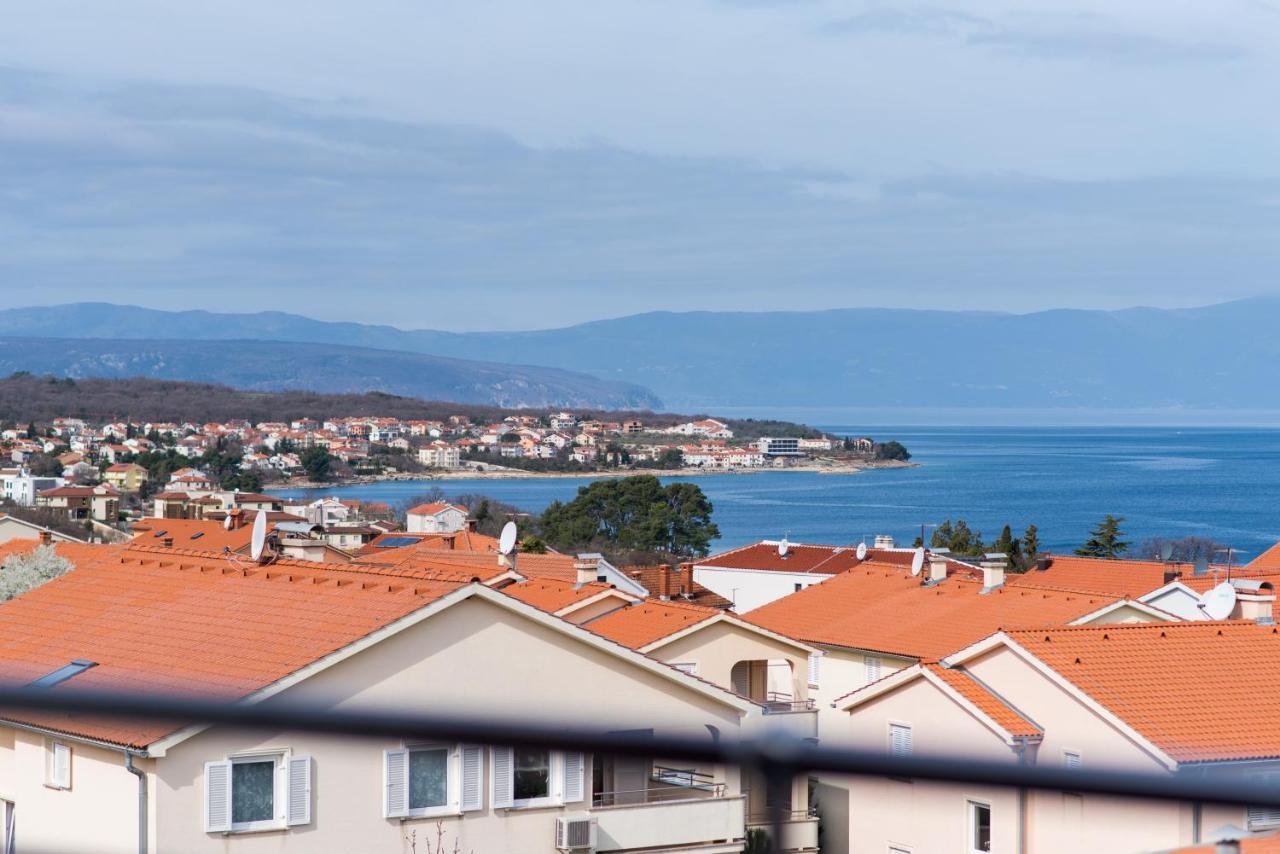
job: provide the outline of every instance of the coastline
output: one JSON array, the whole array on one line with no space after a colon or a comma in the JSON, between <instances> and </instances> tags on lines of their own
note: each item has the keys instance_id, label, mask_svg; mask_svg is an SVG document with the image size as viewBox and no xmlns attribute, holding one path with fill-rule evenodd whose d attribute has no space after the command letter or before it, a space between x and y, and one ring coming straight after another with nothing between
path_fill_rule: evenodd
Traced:
<instances>
[{"instance_id":1,"label":"coastline","mask_svg":"<svg viewBox=\"0 0 1280 854\"><path fill-rule=\"evenodd\" d=\"M698 468L654 469L629 469L586 472L539 472L477 463L477 468L429 471L410 473L398 472L379 475L366 475L340 480L322 482L292 481L264 484L263 490L318 490L384 482L418 481L549 479L594 479L619 478L641 474L649 474L660 477L746 476L772 472L798 472L837 475L857 474L867 470L911 468L920 467L919 463L893 460L852 462L818 461L793 466L711 470Z\"/></svg>"}]
</instances>

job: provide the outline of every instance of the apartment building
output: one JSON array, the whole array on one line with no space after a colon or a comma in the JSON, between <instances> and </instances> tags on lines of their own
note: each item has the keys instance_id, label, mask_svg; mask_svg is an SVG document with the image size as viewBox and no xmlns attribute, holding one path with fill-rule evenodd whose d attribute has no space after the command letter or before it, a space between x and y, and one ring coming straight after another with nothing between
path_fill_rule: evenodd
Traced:
<instances>
[{"instance_id":1,"label":"apartment building","mask_svg":"<svg viewBox=\"0 0 1280 854\"><path fill-rule=\"evenodd\" d=\"M416 579L338 565L284 561L262 567L192 549L160 549L99 546L70 573L0 608L0 631L8 636L37 621L43 630L23 645L0 648L0 672L9 684L58 684L58 691L113 688L141 692L179 689L215 700L306 702L332 708L434 709L488 716L518 714L596 729L735 739L761 725L761 708L750 700L469 578L470 572ZM330 737L285 730L263 733L153 721L106 721L86 716L12 712L0 724L0 797L16 821L17 837L33 850L280 852L407 850L441 827L447 844L465 851L545 852L555 849L558 823L569 818L593 826L598 851L684 850L733 853L744 847L748 794L737 770L730 767L669 768L656 758L642 761L485 745Z\"/></svg>"},{"instance_id":2,"label":"apartment building","mask_svg":"<svg viewBox=\"0 0 1280 854\"><path fill-rule=\"evenodd\" d=\"M466 507L445 502L431 502L410 508L406 515L406 530L411 533L443 533L459 531L465 527L469 512Z\"/></svg>"},{"instance_id":3,"label":"apartment building","mask_svg":"<svg viewBox=\"0 0 1280 854\"><path fill-rule=\"evenodd\" d=\"M1109 769L1232 780L1271 780L1280 772L1280 746L1273 687L1280 672L1280 636L1272 624L1200 621L999 631L934 663L913 665L840 699L848 741L867 750L957 756L1049 767ZM1132 852L1174 848L1280 828L1280 811L1244 805L1215 805L1054 791L1020 791L976 782L937 783L908 779L851 778L848 817L850 850L907 852L961 851L1088 852Z\"/></svg>"}]
</instances>

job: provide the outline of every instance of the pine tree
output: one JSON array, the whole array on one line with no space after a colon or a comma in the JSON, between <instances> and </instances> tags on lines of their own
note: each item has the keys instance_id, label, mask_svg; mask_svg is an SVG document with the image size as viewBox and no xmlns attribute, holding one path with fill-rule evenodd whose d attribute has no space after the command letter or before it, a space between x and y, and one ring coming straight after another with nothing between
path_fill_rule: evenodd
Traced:
<instances>
[{"instance_id":1,"label":"pine tree","mask_svg":"<svg viewBox=\"0 0 1280 854\"><path fill-rule=\"evenodd\" d=\"M1040 546L1038 538L1038 528L1034 523L1027 527L1022 538L1022 550L1026 559L1029 563L1035 560L1040 551Z\"/></svg>"},{"instance_id":2,"label":"pine tree","mask_svg":"<svg viewBox=\"0 0 1280 854\"><path fill-rule=\"evenodd\" d=\"M1074 553L1081 556L1108 559L1114 559L1119 557L1130 547L1130 542L1122 540L1124 533L1119 527L1124 520L1124 517L1118 517L1108 514L1093 530L1089 539L1079 548Z\"/></svg>"}]
</instances>

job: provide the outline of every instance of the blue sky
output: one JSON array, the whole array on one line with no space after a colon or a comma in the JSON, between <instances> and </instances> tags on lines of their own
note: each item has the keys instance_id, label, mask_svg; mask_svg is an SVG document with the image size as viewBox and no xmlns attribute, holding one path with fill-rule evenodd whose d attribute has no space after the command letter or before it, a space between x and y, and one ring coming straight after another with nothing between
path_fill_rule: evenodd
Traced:
<instances>
[{"instance_id":1,"label":"blue sky","mask_svg":"<svg viewBox=\"0 0 1280 854\"><path fill-rule=\"evenodd\" d=\"M1280 80L1280 1L908 3L805 0L689 0L496 2L270 2L73 4L51 0L7 10L0 49L0 295L9 306L100 299L166 308L281 309L316 316L448 329L544 327L647 310L917 306L1025 311L1054 306L1192 305L1276 291L1280 244L1280 115L1273 107Z\"/></svg>"}]
</instances>

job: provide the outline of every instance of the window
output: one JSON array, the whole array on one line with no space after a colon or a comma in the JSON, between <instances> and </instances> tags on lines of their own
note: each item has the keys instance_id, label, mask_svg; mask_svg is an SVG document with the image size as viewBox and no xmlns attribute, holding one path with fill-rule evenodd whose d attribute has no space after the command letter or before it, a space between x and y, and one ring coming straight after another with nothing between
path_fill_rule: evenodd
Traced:
<instances>
[{"instance_id":1,"label":"window","mask_svg":"<svg viewBox=\"0 0 1280 854\"><path fill-rule=\"evenodd\" d=\"M672 663L672 667L685 673L691 675L697 675L697 662L681 662L679 663Z\"/></svg>"},{"instance_id":2,"label":"window","mask_svg":"<svg viewBox=\"0 0 1280 854\"><path fill-rule=\"evenodd\" d=\"M969 802L969 851L973 854L991 851L991 807L987 804L976 802Z\"/></svg>"},{"instance_id":3,"label":"window","mask_svg":"<svg viewBox=\"0 0 1280 854\"><path fill-rule=\"evenodd\" d=\"M899 724L890 724L890 745L891 753L896 756L910 756L912 752L912 729L909 725Z\"/></svg>"},{"instance_id":4,"label":"window","mask_svg":"<svg viewBox=\"0 0 1280 854\"><path fill-rule=\"evenodd\" d=\"M71 789L71 771L72 751L69 745L51 740L46 742L46 776L45 781L47 786L59 789Z\"/></svg>"},{"instance_id":5,"label":"window","mask_svg":"<svg viewBox=\"0 0 1280 854\"><path fill-rule=\"evenodd\" d=\"M384 752L384 816L400 818L449 815L483 808L483 748L472 745L416 745Z\"/></svg>"},{"instance_id":6,"label":"window","mask_svg":"<svg viewBox=\"0 0 1280 854\"><path fill-rule=\"evenodd\" d=\"M912 854L911 850L906 847L891 844L888 849L888 854Z\"/></svg>"},{"instance_id":7,"label":"window","mask_svg":"<svg viewBox=\"0 0 1280 854\"><path fill-rule=\"evenodd\" d=\"M1081 755L1078 751L1063 750L1063 766L1068 769L1077 769L1081 767Z\"/></svg>"},{"instance_id":8,"label":"window","mask_svg":"<svg viewBox=\"0 0 1280 854\"><path fill-rule=\"evenodd\" d=\"M282 829L289 826L309 824L311 815L311 759L307 756L294 756L285 751L236 756L225 760L209 762L205 764L205 832L247 832Z\"/></svg>"},{"instance_id":9,"label":"window","mask_svg":"<svg viewBox=\"0 0 1280 854\"><path fill-rule=\"evenodd\" d=\"M794 585L794 592L800 592L803 588L802 583L796 582Z\"/></svg>"},{"instance_id":10,"label":"window","mask_svg":"<svg viewBox=\"0 0 1280 854\"><path fill-rule=\"evenodd\" d=\"M518 750L514 750L514 769L513 798L517 804L542 799L549 798L551 791L551 752L543 750Z\"/></svg>"},{"instance_id":11,"label":"window","mask_svg":"<svg viewBox=\"0 0 1280 854\"><path fill-rule=\"evenodd\" d=\"M881 659L877 657L865 657L864 662L866 683L875 682L881 678Z\"/></svg>"},{"instance_id":12,"label":"window","mask_svg":"<svg viewBox=\"0 0 1280 854\"><path fill-rule=\"evenodd\" d=\"M811 653L808 659L808 682L811 687L818 687L819 682L821 653Z\"/></svg>"}]
</instances>

